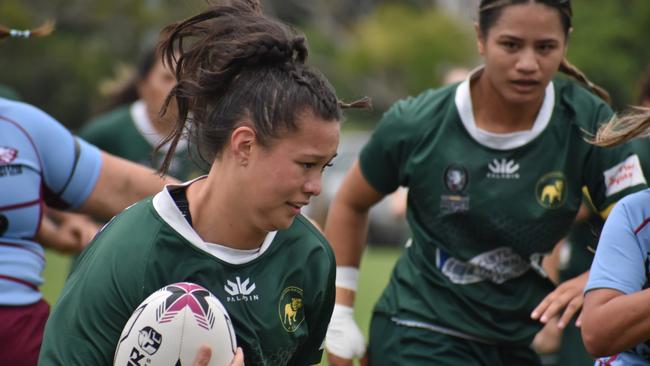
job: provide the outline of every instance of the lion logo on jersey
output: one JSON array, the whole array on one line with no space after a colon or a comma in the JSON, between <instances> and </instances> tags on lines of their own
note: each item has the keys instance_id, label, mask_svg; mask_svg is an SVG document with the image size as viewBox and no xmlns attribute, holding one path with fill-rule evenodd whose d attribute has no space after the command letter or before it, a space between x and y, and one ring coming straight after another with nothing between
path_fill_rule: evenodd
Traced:
<instances>
[{"instance_id":1,"label":"lion logo on jersey","mask_svg":"<svg viewBox=\"0 0 650 366\"><path fill-rule=\"evenodd\" d=\"M554 209L563 205L566 199L566 180L562 172L551 172L539 179L536 185L536 197L539 204L544 207L550 209Z\"/></svg>"},{"instance_id":2,"label":"lion logo on jersey","mask_svg":"<svg viewBox=\"0 0 650 366\"><path fill-rule=\"evenodd\" d=\"M297 287L289 286L282 291L278 305L278 311L281 322L285 330L292 333L296 331L304 320L303 295L303 290Z\"/></svg>"},{"instance_id":3,"label":"lion logo on jersey","mask_svg":"<svg viewBox=\"0 0 650 366\"><path fill-rule=\"evenodd\" d=\"M298 298L291 298L291 303L285 304L284 315L284 320L282 321L292 324L296 322L296 317L300 308L302 308L302 299Z\"/></svg>"}]
</instances>

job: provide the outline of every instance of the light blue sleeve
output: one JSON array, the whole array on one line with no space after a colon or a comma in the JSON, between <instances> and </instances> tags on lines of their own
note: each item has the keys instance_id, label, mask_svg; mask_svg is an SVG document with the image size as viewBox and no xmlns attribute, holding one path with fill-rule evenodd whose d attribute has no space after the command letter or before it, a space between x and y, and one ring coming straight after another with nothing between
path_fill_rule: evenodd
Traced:
<instances>
[{"instance_id":1,"label":"light blue sleeve","mask_svg":"<svg viewBox=\"0 0 650 366\"><path fill-rule=\"evenodd\" d=\"M75 208L80 206L89 196L97 181L101 167L101 154L99 149L77 137L73 136L68 130L51 116L39 109L28 104L14 102L6 113L16 121L18 121L31 140L38 154L42 171L44 191L44 197L48 205L59 208Z\"/></svg>"},{"instance_id":2,"label":"light blue sleeve","mask_svg":"<svg viewBox=\"0 0 650 366\"><path fill-rule=\"evenodd\" d=\"M594 260L592 264L585 292L595 289L602 288L614 289L627 294L640 291L646 282L646 268L647 248L650 231L650 225L646 226L647 210L646 206L650 206L650 195L646 190L628 196L618 202L607 219L600 237Z\"/></svg>"}]
</instances>

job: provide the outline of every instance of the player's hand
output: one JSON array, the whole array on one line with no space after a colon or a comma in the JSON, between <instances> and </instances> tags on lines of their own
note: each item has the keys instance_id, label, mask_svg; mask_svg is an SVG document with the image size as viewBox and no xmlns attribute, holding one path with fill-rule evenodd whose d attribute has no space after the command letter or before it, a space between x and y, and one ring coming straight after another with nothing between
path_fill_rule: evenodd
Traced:
<instances>
[{"instance_id":1,"label":"player's hand","mask_svg":"<svg viewBox=\"0 0 650 366\"><path fill-rule=\"evenodd\" d=\"M365 364L366 349L365 340L360 330L353 317L353 309L348 306L336 304L334 308L328 330L326 336L326 348L330 365L335 366L352 366L352 359L362 359L362 365Z\"/></svg>"},{"instance_id":2,"label":"player's hand","mask_svg":"<svg viewBox=\"0 0 650 366\"><path fill-rule=\"evenodd\" d=\"M211 352L212 354L211 348L203 344L199 349L195 360L193 366L208 366L211 356ZM242 349L238 347L235 356L229 366L244 366L244 360L243 353Z\"/></svg>"},{"instance_id":3,"label":"player's hand","mask_svg":"<svg viewBox=\"0 0 650 366\"><path fill-rule=\"evenodd\" d=\"M202 345L199 349L197 355L193 364L193 366L207 366L210 360L212 351L210 347L205 345Z\"/></svg>"},{"instance_id":4,"label":"player's hand","mask_svg":"<svg viewBox=\"0 0 650 366\"><path fill-rule=\"evenodd\" d=\"M559 285L555 290L545 297L539 305L532 311L531 318L539 321L545 324L551 319L563 312L557 324L559 328L564 328L575 314L581 310L584 301L583 292L585 286L588 278L588 271L578 276ZM581 317L577 317L576 326L581 326Z\"/></svg>"},{"instance_id":5,"label":"player's hand","mask_svg":"<svg viewBox=\"0 0 650 366\"><path fill-rule=\"evenodd\" d=\"M236 351L235 357L233 359L230 365L231 366L244 366L244 357L242 348L238 347Z\"/></svg>"}]
</instances>

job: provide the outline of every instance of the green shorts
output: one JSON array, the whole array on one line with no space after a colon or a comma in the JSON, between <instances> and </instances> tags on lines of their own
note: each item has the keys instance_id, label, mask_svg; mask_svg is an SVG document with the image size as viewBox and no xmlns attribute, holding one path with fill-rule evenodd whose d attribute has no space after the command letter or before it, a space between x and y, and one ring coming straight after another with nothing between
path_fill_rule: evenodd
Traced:
<instances>
[{"instance_id":1,"label":"green shorts","mask_svg":"<svg viewBox=\"0 0 650 366\"><path fill-rule=\"evenodd\" d=\"M374 313L372 319L370 327L369 352L369 366L408 365L466 366L540 366L541 362L538 356L530 347L487 344L480 341L469 340L441 333L420 327L414 327L397 324L384 314Z\"/></svg>"}]
</instances>

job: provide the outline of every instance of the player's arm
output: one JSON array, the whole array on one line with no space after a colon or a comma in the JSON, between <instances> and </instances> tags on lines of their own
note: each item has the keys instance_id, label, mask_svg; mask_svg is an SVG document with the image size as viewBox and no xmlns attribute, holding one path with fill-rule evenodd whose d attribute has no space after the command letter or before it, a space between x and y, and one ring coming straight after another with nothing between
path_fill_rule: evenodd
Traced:
<instances>
[{"instance_id":1,"label":"player's arm","mask_svg":"<svg viewBox=\"0 0 650 366\"><path fill-rule=\"evenodd\" d=\"M368 226L368 214L371 207L382 199L384 195L373 188L363 176L358 162L356 162L347 174L329 209L325 230L325 234L334 251L337 265L336 288L336 303L326 338L326 347L331 365L351 365L351 359L364 357L365 353L365 341L361 332L353 319L353 311L356 288L361 257L366 242Z\"/></svg>"},{"instance_id":2,"label":"player's arm","mask_svg":"<svg viewBox=\"0 0 650 366\"><path fill-rule=\"evenodd\" d=\"M650 339L650 312L647 305L650 301L650 288L627 295L619 291L612 289L603 288L590 291L585 295L582 335L586 350L594 357L602 357L616 354L631 348L635 345Z\"/></svg>"},{"instance_id":3,"label":"player's arm","mask_svg":"<svg viewBox=\"0 0 650 366\"><path fill-rule=\"evenodd\" d=\"M143 198L158 192L163 188L165 184L175 183L178 181L173 178L165 176L161 177L157 172L149 168L118 157L105 152L101 152L102 165L97 182L89 196L80 207L80 211L101 218L107 219L113 216L125 208Z\"/></svg>"},{"instance_id":4,"label":"player's arm","mask_svg":"<svg viewBox=\"0 0 650 366\"><path fill-rule=\"evenodd\" d=\"M648 228L637 224L644 221L643 214L635 215L626 209L626 200L616 206L604 226L592 266L585 296L582 331L583 338L587 351L594 356L605 356L619 353L637 344L650 339L650 309L647 305L650 301L650 289L643 289L646 282L646 265L648 256L647 251L637 235ZM641 195L642 200L636 201L638 206L646 205Z\"/></svg>"},{"instance_id":5,"label":"player's arm","mask_svg":"<svg viewBox=\"0 0 650 366\"><path fill-rule=\"evenodd\" d=\"M35 239L44 246L58 251L64 253L73 253L81 251L92 239L99 230L100 226L87 216L78 214L64 212L47 208L42 218L40 226Z\"/></svg>"}]
</instances>

